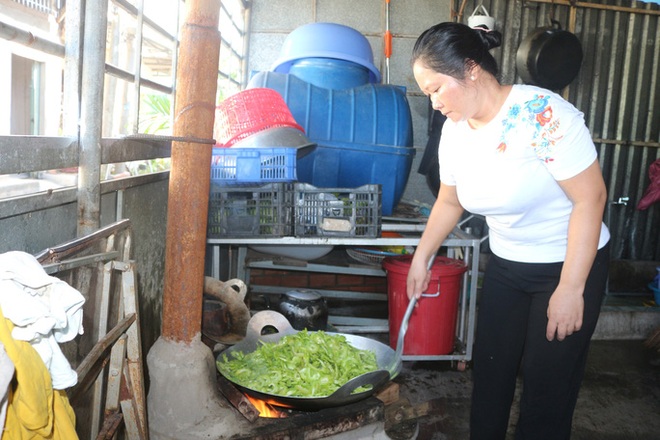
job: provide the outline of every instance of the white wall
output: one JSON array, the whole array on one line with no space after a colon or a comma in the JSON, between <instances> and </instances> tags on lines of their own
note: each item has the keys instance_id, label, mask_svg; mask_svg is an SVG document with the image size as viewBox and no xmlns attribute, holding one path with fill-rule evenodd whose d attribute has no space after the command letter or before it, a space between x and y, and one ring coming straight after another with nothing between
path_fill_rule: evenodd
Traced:
<instances>
[{"instance_id":1,"label":"white wall","mask_svg":"<svg viewBox=\"0 0 660 440\"><path fill-rule=\"evenodd\" d=\"M0 135L6 135L10 134L10 126L11 120L10 116L11 112L11 91L12 83L11 79L12 75L11 63L12 57L12 53L10 50L10 45L2 40L0 40L0 66L4 66L0 71L0 100Z\"/></svg>"}]
</instances>

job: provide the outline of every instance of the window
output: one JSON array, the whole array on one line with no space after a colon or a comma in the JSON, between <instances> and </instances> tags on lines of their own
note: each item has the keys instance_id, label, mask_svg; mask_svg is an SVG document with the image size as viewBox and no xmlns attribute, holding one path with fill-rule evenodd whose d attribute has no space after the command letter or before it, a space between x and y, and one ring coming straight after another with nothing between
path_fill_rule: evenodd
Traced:
<instances>
[{"instance_id":1,"label":"window","mask_svg":"<svg viewBox=\"0 0 660 440\"><path fill-rule=\"evenodd\" d=\"M102 124L101 135L105 138L114 138L140 134L172 136L172 112L175 100L178 39L185 9L183 0L110 0L107 13L107 22ZM0 103L0 135L10 134L60 136L63 130L63 84L67 84L63 54L43 53L39 48L24 46L17 42L0 39L0 61L12 69L0 69L0 94L12 97ZM246 27L246 3L242 0L226 0L221 3L220 18L221 42L216 103L240 90L245 85ZM0 21L49 41L63 49L71 41L63 41L66 9L62 0L0 0L0 4L8 1L12 6L0 10ZM153 172L169 168L169 158L165 157L134 162L103 165L100 175L103 180ZM62 171L67 174L66 185L75 185L76 167ZM30 177L42 179L55 173L44 171L30 173Z\"/></svg>"},{"instance_id":2,"label":"window","mask_svg":"<svg viewBox=\"0 0 660 440\"><path fill-rule=\"evenodd\" d=\"M16 55L12 55L11 68L11 93L10 134L19 135L38 135L43 134L44 100L43 63Z\"/></svg>"}]
</instances>

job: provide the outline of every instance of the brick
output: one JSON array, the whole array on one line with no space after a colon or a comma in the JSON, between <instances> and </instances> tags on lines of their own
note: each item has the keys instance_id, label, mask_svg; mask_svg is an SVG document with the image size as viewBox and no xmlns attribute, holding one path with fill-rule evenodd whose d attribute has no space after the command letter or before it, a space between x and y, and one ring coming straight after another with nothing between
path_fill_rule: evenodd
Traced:
<instances>
[{"instance_id":1,"label":"brick","mask_svg":"<svg viewBox=\"0 0 660 440\"><path fill-rule=\"evenodd\" d=\"M312 274L309 278L309 283L310 287L315 288L320 288L335 289L338 285L338 281L337 283L338 276L333 274Z\"/></svg>"},{"instance_id":2,"label":"brick","mask_svg":"<svg viewBox=\"0 0 660 440\"><path fill-rule=\"evenodd\" d=\"M375 286L371 285L373 286L361 286L360 288L356 289L350 289L352 290L365 292L376 293L387 293L387 286Z\"/></svg>"},{"instance_id":3,"label":"brick","mask_svg":"<svg viewBox=\"0 0 660 440\"><path fill-rule=\"evenodd\" d=\"M306 273L282 272L281 281L281 286L294 287L309 287L309 278Z\"/></svg>"},{"instance_id":4,"label":"brick","mask_svg":"<svg viewBox=\"0 0 660 440\"><path fill-rule=\"evenodd\" d=\"M387 279L386 277L366 276L364 278L364 284L367 285L379 285L379 286L383 285L387 285Z\"/></svg>"},{"instance_id":5,"label":"brick","mask_svg":"<svg viewBox=\"0 0 660 440\"><path fill-rule=\"evenodd\" d=\"M364 285L364 276L356 275L337 275L337 286L360 286Z\"/></svg>"},{"instance_id":6,"label":"brick","mask_svg":"<svg viewBox=\"0 0 660 440\"><path fill-rule=\"evenodd\" d=\"M261 285L280 286L282 279L281 275L257 275L251 274L250 281L252 284Z\"/></svg>"}]
</instances>

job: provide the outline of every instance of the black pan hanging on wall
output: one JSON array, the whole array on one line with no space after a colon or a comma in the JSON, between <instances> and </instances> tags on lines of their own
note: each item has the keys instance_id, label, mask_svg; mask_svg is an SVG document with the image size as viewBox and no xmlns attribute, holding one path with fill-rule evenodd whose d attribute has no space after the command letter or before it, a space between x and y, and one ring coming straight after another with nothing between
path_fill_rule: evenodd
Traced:
<instances>
[{"instance_id":1,"label":"black pan hanging on wall","mask_svg":"<svg viewBox=\"0 0 660 440\"><path fill-rule=\"evenodd\" d=\"M516 55L516 66L519 74L524 83L538 86L556 91L562 89L568 85L576 78L581 66L583 55L581 44L578 38L572 33L561 29L560 23L551 18L552 26L537 28L521 42Z\"/></svg>"}]
</instances>

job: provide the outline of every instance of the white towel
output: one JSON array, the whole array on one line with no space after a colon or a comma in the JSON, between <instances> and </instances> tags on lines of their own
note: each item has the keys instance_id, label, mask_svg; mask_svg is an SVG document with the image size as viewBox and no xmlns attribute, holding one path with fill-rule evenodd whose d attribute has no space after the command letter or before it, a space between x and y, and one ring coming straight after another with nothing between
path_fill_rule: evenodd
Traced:
<instances>
[{"instance_id":1,"label":"white towel","mask_svg":"<svg viewBox=\"0 0 660 440\"><path fill-rule=\"evenodd\" d=\"M54 389L65 389L77 384L77 376L59 347L58 342L68 342L83 333L82 320L82 306L85 300L82 294L62 280L48 275L33 255L24 252L12 251L0 255L0 306L5 317L15 325L11 336L17 340L29 341L40 355L50 372Z\"/></svg>"}]
</instances>

